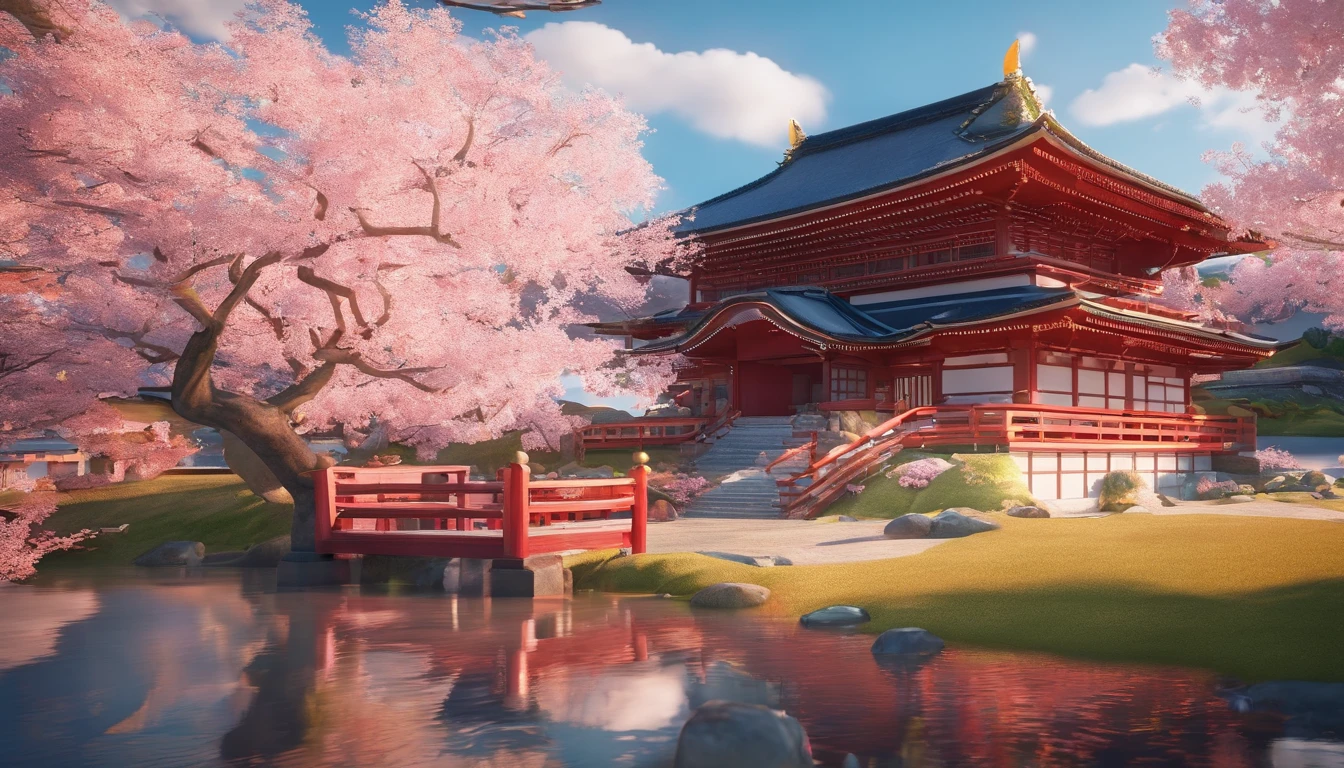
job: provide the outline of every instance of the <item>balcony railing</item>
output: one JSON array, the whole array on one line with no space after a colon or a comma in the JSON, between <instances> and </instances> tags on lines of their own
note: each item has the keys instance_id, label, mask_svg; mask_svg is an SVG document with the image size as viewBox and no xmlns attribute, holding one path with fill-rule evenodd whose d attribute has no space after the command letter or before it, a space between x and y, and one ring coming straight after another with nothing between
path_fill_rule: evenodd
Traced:
<instances>
[{"instance_id":1,"label":"balcony railing","mask_svg":"<svg viewBox=\"0 0 1344 768\"><path fill-rule=\"evenodd\" d=\"M786 517L812 517L841 496L849 483L867 476L872 468L904 448L954 445L1067 450L1095 449L1148 451L1165 450L1202 451L1238 451L1255 447L1254 418L1156 412L1132 412L1057 406L1013 405L928 406L909 410L881 424L844 447L812 462L806 470L777 482Z\"/></svg>"},{"instance_id":2,"label":"balcony railing","mask_svg":"<svg viewBox=\"0 0 1344 768\"><path fill-rule=\"evenodd\" d=\"M663 445L677 445L711 438L730 426L738 415L739 411L731 411L717 416L693 417L646 417L626 421L592 424L577 431L583 450L595 450Z\"/></svg>"}]
</instances>

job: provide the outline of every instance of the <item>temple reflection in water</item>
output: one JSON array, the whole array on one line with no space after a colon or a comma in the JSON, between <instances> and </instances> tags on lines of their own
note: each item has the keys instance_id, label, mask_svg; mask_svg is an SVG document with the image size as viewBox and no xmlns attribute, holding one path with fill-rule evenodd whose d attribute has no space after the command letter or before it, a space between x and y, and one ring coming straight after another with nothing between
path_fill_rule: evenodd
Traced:
<instances>
[{"instance_id":1,"label":"temple reflection in water","mask_svg":"<svg viewBox=\"0 0 1344 768\"><path fill-rule=\"evenodd\" d=\"M77 583L0 591L0 610L17 638L46 632L55 642L14 645L0 660L0 736L15 765L149 765L648 766L669 766L679 729L695 707L714 698L747 701L784 709L803 722L821 764L836 765L850 751L866 766L1335 765L1344 755L1338 713L1239 713L1211 675L1199 672L1072 661L1045 656L952 649L920 667L880 666L870 654L868 636L804 630L789 622L692 612L678 601L588 595L572 601L491 601L353 592L277 593L230 576L173 582L132 580L91 589Z\"/></svg>"}]
</instances>

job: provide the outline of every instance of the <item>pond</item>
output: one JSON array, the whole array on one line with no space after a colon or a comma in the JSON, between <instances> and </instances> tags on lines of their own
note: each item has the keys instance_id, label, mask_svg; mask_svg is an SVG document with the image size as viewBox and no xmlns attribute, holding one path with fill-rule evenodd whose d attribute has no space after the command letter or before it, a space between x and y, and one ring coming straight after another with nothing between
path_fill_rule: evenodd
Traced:
<instances>
[{"instance_id":1,"label":"pond","mask_svg":"<svg viewBox=\"0 0 1344 768\"><path fill-rule=\"evenodd\" d=\"M1092 663L1041 655L952 648L919 667L881 667L869 652L872 636L802 629L792 621L693 611L682 601L586 594L569 601L476 600L358 590L276 593L261 574L47 577L45 585L0 587L0 737L6 766L545 766L670 766L679 729L695 707L713 698L754 702L785 710L803 722L820 765L836 766L852 751L864 766L1070 766L1113 765L1299 766L1344 764L1344 733L1335 689L1327 697L1334 707L1264 711L1206 672Z\"/></svg>"}]
</instances>

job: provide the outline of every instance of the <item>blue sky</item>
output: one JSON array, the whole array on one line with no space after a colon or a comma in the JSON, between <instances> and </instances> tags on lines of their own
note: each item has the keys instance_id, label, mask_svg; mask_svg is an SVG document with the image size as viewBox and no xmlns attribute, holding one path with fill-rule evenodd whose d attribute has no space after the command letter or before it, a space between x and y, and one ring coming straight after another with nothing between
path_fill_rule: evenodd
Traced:
<instances>
[{"instance_id":1,"label":"blue sky","mask_svg":"<svg viewBox=\"0 0 1344 768\"><path fill-rule=\"evenodd\" d=\"M1023 68L1063 123L1096 150L1194 194L1218 176L1200 155L1242 141L1254 147L1273 130L1248 109L1250 95L1207 91L1149 70L1160 65L1151 39L1166 26L1166 14L1179 0L992 2L981 0L941 3L877 0L607 0L598 7L562 14L530 13L524 21L457 9L466 33L476 37L505 24L517 27L577 87L590 82L621 94L652 126L644 153L667 184L657 203L660 211L680 210L767 174L783 156L788 118L797 117L807 132L816 133L920 106L999 81L1004 51L1015 38L1024 38ZM126 14L154 11L198 37L217 36L242 0L108 0ZM346 26L360 23L349 9L369 9L375 0L300 0L331 50L346 54ZM427 8L431 0L406 0ZM571 398L589 400L571 387Z\"/></svg>"}]
</instances>

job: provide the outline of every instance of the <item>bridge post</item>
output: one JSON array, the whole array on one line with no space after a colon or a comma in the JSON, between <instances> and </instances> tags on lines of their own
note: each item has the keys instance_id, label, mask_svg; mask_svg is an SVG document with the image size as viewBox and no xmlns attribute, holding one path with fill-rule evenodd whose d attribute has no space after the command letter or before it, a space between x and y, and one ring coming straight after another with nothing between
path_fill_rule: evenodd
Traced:
<instances>
[{"instance_id":1,"label":"bridge post","mask_svg":"<svg viewBox=\"0 0 1344 768\"><path fill-rule=\"evenodd\" d=\"M633 457L635 463L631 470L631 474L634 479L634 494L631 521L631 554L644 554L647 550L647 514L648 500L647 491L648 485L647 480L650 469L647 465L649 458L648 454L642 451L637 451Z\"/></svg>"},{"instance_id":2,"label":"bridge post","mask_svg":"<svg viewBox=\"0 0 1344 768\"><path fill-rule=\"evenodd\" d=\"M529 555L528 537L529 515L528 511L529 493L528 487L530 471L527 455L520 451L515 462L511 463L505 475L504 504L502 526L504 553L506 558L525 559Z\"/></svg>"}]
</instances>

